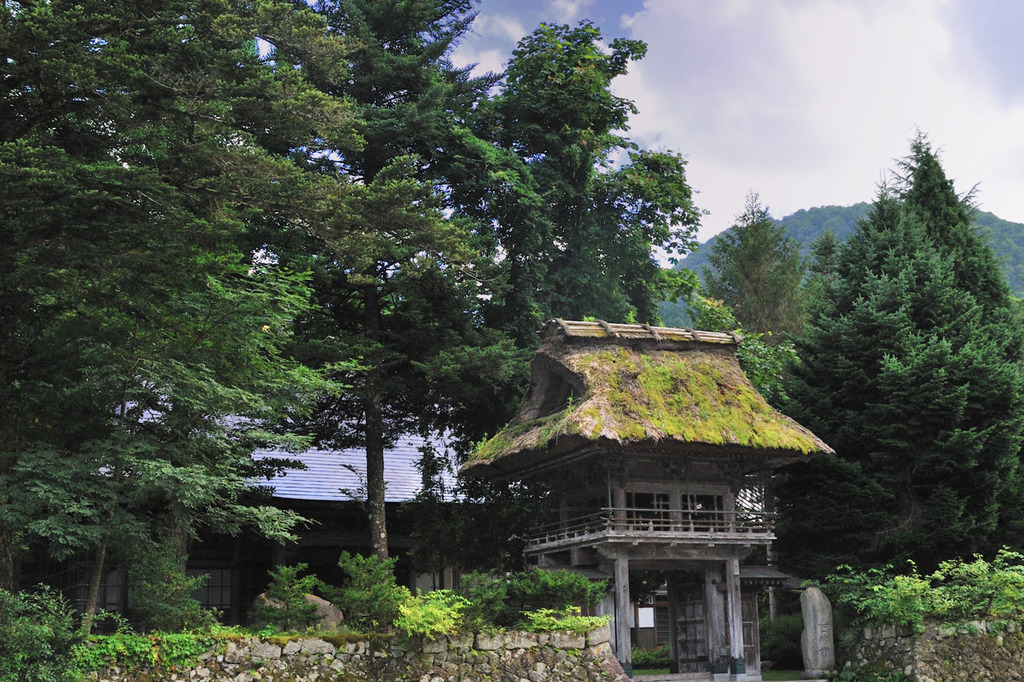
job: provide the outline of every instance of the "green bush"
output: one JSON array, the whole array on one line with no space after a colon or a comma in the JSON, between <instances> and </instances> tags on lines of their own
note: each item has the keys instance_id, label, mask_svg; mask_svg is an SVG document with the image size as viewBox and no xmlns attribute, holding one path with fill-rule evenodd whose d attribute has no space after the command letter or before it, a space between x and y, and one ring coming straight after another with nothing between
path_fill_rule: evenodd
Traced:
<instances>
[{"instance_id":1,"label":"green bush","mask_svg":"<svg viewBox=\"0 0 1024 682\"><path fill-rule=\"evenodd\" d=\"M410 636L416 635L430 637L458 632L463 623L464 613L469 604L468 600L448 590L437 590L413 597L398 606L400 614L395 623L396 627Z\"/></svg>"},{"instance_id":2,"label":"green bush","mask_svg":"<svg viewBox=\"0 0 1024 682\"><path fill-rule=\"evenodd\" d=\"M653 669L668 668L670 664L670 656L669 649L667 644L663 644L652 650L648 650L635 647L632 648L631 659L634 669Z\"/></svg>"},{"instance_id":3,"label":"green bush","mask_svg":"<svg viewBox=\"0 0 1024 682\"><path fill-rule=\"evenodd\" d=\"M837 573L826 577L824 588L839 609L845 611L853 625L858 626L874 623L882 623L911 627L917 632L922 631L924 619L930 610L929 595L931 585L928 579L919 575L913 562L908 562L909 574L891 574L892 566L882 569L870 569L864 572L858 572L846 565L838 567Z\"/></svg>"},{"instance_id":4,"label":"green bush","mask_svg":"<svg viewBox=\"0 0 1024 682\"><path fill-rule=\"evenodd\" d=\"M854 626L880 623L908 626L920 633L927 618L954 624L978 619L1017 620L1024 618L1024 555L1003 549L991 563L977 555L969 562L954 560L941 563L936 572L928 576L920 576L911 562L907 574L892 574L890 567L857 572L845 566L827 578L824 586L838 609L842 609Z\"/></svg>"},{"instance_id":5,"label":"green bush","mask_svg":"<svg viewBox=\"0 0 1024 682\"><path fill-rule=\"evenodd\" d=\"M217 622L217 617L213 612L203 609L200 603L190 595L204 585L208 576L189 577L167 547L156 547L145 553L133 568L130 613L132 620L144 629L164 632L187 631L207 628Z\"/></svg>"},{"instance_id":6,"label":"green bush","mask_svg":"<svg viewBox=\"0 0 1024 682\"><path fill-rule=\"evenodd\" d=\"M270 571L271 582L263 593L264 600L250 612L250 623L269 625L281 631L297 631L309 629L315 625L319 619L316 606L307 599L307 594L314 594L324 589L324 584L315 575L299 576L307 569L307 564L301 563L294 566L280 566Z\"/></svg>"},{"instance_id":7,"label":"green bush","mask_svg":"<svg viewBox=\"0 0 1024 682\"><path fill-rule=\"evenodd\" d=\"M83 635L75 626L71 609L57 593L46 591L35 593L11 593L0 589L0 682L55 682L59 680L77 679L72 654L74 647L82 641Z\"/></svg>"},{"instance_id":8,"label":"green bush","mask_svg":"<svg viewBox=\"0 0 1024 682\"><path fill-rule=\"evenodd\" d=\"M484 630L516 621L519 615L510 609L506 601L508 594L508 580L507 576L490 573L471 572L462 575L458 592L468 603L464 616L467 627L478 630Z\"/></svg>"},{"instance_id":9,"label":"green bush","mask_svg":"<svg viewBox=\"0 0 1024 682\"><path fill-rule=\"evenodd\" d=\"M760 621L760 632L761 656L762 660L771 661L775 669L801 669L803 665L801 646L801 635L803 628L803 619L801 613L792 613L778 616L774 621L765 618Z\"/></svg>"},{"instance_id":10,"label":"green bush","mask_svg":"<svg viewBox=\"0 0 1024 682\"><path fill-rule=\"evenodd\" d=\"M73 652L74 667L83 672L93 671L109 665L118 665L126 667L147 668L155 666L178 668L190 667L199 660L199 656L210 649L214 641L212 635L206 632L139 634L123 628L112 635L101 635L89 637L88 641L75 646Z\"/></svg>"},{"instance_id":11,"label":"green bush","mask_svg":"<svg viewBox=\"0 0 1024 682\"><path fill-rule=\"evenodd\" d=\"M943 562L932 576L935 587L931 602L936 615L948 621L961 621L979 619L1018 620L1024 617L1024 555L1003 549L990 564L977 554L970 563L957 560Z\"/></svg>"},{"instance_id":12,"label":"green bush","mask_svg":"<svg viewBox=\"0 0 1024 682\"><path fill-rule=\"evenodd\" d=\"M338 564L347 576L347 581L337 593L335 604L343 611L348 625L358 632L376 632L389 630L400 615L399 606L412 598L408 588L397 586L394 573L395 558L380 560L374 556L364 557L343 552Z\"/></svg>"},{"instance_id":13,"label":"green bush","mask_svg":"<svg viewBox=\"0 0 1024 682\"><path fill-rule=\"evenodd\" d=\"M564 570L553 571L540 569L530 569L522 572L501 575L490 573L474 573L464 574L459 592L471 603L466 612L466 622L476 628L511 627L523 621L527 612L544 610L562 612L569 608L592 606L603 598L607 590L607 581L592 582L584 576Z\"/></svg>"},{"instance_id":14,"label":"green bush","mask_svg":"<svg viewBox=\"0 0 1024 682\"><path fill-rule=\"evenodd\" d=\"M583 575L562 569L555 571L533 568L512 575L509 581L508 592L508 601L515 607L525 611L540 609L563 609L570 606L582 607L596 605L607 593L607 581L592 582Z\"/></svg>"},{"instance_id":15,"label":"green bush","mask_svg":"<svg viewBox=\"0 0 1024 682\"><path fill-rule=\"evenodd\" d=\"M597 617L580 615L579 608L570 606L560 610L550 609L540 609L524 612L520 627L528 632L541 632L568 631L578 633L586 633L608 623L610 617L606 616Z\"/></svg>"}]
</instances>

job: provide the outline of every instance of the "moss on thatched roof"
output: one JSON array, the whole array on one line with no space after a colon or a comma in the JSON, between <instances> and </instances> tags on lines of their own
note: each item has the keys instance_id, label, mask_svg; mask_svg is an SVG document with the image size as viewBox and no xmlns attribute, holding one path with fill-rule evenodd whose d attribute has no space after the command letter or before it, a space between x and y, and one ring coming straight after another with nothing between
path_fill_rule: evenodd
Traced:
<instances>
[{"instance_id":1,"label":"moss on thatched roof","mask_svg":"<svg viewBox=\"0 0 1024 682\"><path fill-rule=\"evenodd\" d=\"M489 475L513 471L533 463L593 444L685 451L719 449L733 453L791 458L832 451L825 443L799 424L770 407L745 377L734 354L739 338L728 335L639 326L555 321L548 324L545 342L534 359L532 385L519 416L472 454L463 471L473 475Z\"/></svg>"}]
</instances>

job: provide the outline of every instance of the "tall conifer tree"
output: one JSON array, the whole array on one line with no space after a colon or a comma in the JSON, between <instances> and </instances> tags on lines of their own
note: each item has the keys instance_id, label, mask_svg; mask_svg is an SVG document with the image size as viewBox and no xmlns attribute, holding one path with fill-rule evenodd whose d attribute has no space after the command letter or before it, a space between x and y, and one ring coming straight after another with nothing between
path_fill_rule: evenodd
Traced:
<instances>
[{"instance_id":1,"label":"tall conifer tree","mask_svg":"<svg viewBox=\"0 0 1024 682\"><path fill-rule=\"evenodd\" d=\"M751 193L735 225L716 240L708 257L711 267L704 269L705 285L709 296L722 301L729 306L744 329L763 334L770 333L780 335L799 331L803 323L802 281L805 269L799 246L771 216L756 193Z\"/></svg>"},{"instance_id":2,"label":"tall conifer tree","mask_svg":"<svg viewBox=\"0 0 1024 682\"><path fill-rule=\"evenodd\" d=\"M971 230L969 202L956 195L929 143L921 136L914 140L894 189L883 188L870 214L841 249L834 278L824 283L825 295L817 300L806 335L797 341L801 361L790 387L793 414L836 449L836 456L793 469L780 489L780 550L798 569L813 575L829 571L835 563L885 563L913 559L926 569L942 559L990 550L1013 540L1000 524L1010 511L1003 503L1008 492L1016 486L1022 428L1021 330L1011 311L1010 297L986 243ZM848 512L838 518L828 501L833 495L831 480L857 493L840 497Z\"/></svg>"}]
</instances>

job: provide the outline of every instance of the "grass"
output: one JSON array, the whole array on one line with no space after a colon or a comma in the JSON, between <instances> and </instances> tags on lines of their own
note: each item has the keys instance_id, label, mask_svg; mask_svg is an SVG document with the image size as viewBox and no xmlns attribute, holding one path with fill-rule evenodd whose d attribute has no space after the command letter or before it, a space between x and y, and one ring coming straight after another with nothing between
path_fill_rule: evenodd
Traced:
<instances>
[{"instance_id":1,"label":"grass","mask_svg":"<svg viewBox=\"0 0 1024 682\"><path fill-rule=\"evenodd\" d=\"M764 670L762 673L762 678L765 682L774 681L787 681L798 680L802 671L770 670ZM634 675L638 677L649 675L667 674L670 672L666 667L661 669L634 669Z\"/></svg>"}]
</instances>

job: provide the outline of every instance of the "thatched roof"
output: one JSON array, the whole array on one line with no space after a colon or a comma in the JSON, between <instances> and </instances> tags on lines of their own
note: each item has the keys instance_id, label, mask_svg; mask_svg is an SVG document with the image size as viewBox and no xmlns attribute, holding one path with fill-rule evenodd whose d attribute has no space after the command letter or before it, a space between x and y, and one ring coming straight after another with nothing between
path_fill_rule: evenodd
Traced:
<instances>
[{"instance_id":1,"label":"thatched roof","mask_svg":"<svg viewBox=\"0 0 1024 682\"><path fill-rule=\"evenodd\" d=\"M754 457L774 465L833 450L800 424L773 409L755 390L740 368L735 354L740 338L731 334L631 325L553 320L545 324L544 343L533 359L531 385L517 418L471 455L462 472L485 476L522 476L538 465L551 465L554 459L597 448L619 452L642 451L670 454L699 453L703 456Z\"/></svg>"}]
</instances>

